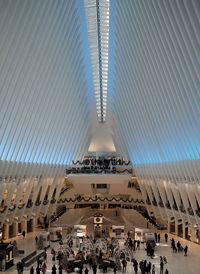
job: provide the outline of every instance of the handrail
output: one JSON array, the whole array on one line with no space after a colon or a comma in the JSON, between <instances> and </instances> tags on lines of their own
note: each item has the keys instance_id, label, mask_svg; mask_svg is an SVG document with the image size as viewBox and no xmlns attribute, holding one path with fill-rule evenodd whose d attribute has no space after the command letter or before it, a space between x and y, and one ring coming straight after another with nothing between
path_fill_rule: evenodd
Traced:
<instances>
[{"instance_id":1,"label":"handrail","mask_svg":"<svg viewBox=\"0 0 200 274\"><path fill-rule=\"evenodd\" d=\"M72 188L73 186L73 184L69 185L68 185L62 188L60 194L60 196L66 191Z\"/></svg>"},{"instance_id":2,"label":"handrail","mask_svg":"<svg viewBox=\"0 0 200 274\"><path fill-rule=\"evenodd\" d=\"M50 217L49 222L50 223L54 222L56 219L65 213L67 209L66 208L62 209L58 212L56 212L58 213Z\"/></svg>"}]
</instances>

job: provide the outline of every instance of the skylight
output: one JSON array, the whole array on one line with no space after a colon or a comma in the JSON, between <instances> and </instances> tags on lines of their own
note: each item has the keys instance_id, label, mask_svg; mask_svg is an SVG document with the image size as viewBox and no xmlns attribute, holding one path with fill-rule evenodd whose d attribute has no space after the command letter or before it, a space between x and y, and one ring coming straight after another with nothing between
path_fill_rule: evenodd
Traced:
<instances>
[{"instance_id":1,"label":"skylight","mask_svg":"<svg viewBox=\"0 0 200 274\"><path fill-rule=\"evenodd\" d=\"M92 65L93 77L94 89L96 100L96 104L97 114L99 122L105 122L106 117L107 105L108 71L108 57L109 35L109 12L110 0L85 0L85 6L87 21L89 42L90 46L90 52Z\"/></svg>"}]
</instances>

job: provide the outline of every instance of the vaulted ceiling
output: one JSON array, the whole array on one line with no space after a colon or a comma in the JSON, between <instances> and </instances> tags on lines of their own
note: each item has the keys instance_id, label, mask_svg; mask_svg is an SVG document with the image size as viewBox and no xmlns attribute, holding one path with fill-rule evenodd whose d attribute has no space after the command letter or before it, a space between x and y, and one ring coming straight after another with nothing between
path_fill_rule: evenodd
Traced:
<instances>
[{"instance_id":1,"label":"vaulted ceiling","mask_svg":"<svg viewBox=\"0 0 200 274\"><path fill-rule=\"evenodd\" d=\"M0 134L0 159L8 161L55 164L68 164L86 155L91 142L94 146L113 152L114 148L117 154L131 160L134 165L169 162L199 160L200 154L199 108L200 100L200 2L196 0L191 1L129 0L100 0L95 3L109 3L109 11L102 15L101 7L93 19L100 20L97 30L98 40L109 35L108 52L108 87L106 91L102 90L102 108L106 105L106 116L102 118L105 126L99 125L96 109L98 98L94 93L100 89L96 86L100 72L107 72L107 60L104 68L102 61L97 63L91 57L95 50L91 45L96 38L89 33L87 6L96 2L91 0L84 1L76 0L45 1L35 0L0 0L0 7ZM97 40L97 60L107 54L103 46L107 45L107 40L101 43ZM109 144L107 148L94 143L101 129L105 130L102 139ZM101 20L108 20L109 32L101 33L101 28L106 29ZM102 74L101 85L106 88L105 74ZM93 68L99 68L96 77Z\"/></svg>"}]
</instances>

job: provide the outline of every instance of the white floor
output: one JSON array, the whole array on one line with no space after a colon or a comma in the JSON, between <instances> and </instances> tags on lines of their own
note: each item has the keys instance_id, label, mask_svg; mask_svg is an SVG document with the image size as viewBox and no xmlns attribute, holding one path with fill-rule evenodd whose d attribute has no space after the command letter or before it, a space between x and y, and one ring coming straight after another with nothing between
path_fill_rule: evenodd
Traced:
<instances>
[{"instance_id":1,"label":"white floor","mask_svg":"<svg viewBox=\"0 0 200 274\"><path fill-rule=\"evenodd\" d=\"M165 266L168 270L170 274L200 274L200 245L193 243L171 235L167 244L164 241L163 237L161 235L161 243L157 246L155 254L157 256L153 259L150 259L151 263L156 265L156 273L160 273L159 270L159 256L165 256L168 262ZM30 253L31 251L35 250L35 237L36 233L29 233L24 240L21 236L17 238L18 246L19 249L23 249L26 251L26 255ZM183 246L188 245L189 248L187 257L182 254L184 253L180 253L173 254L170 245L170 240L173 236L176 240L180 240ZM134 254L135 259L139 261L145 259L149 261L149 256L148 258L142 244L139 251L138 249ZM50 253L50 247L47 252L48 256L47 265L48 269L46 273L51 273L52 263L52 256ZM128 262L127 273L134 273L133 268L131 263ZM17 273L16 266L12 267L14 268L9 269L6 273L15 274ZM23 257L19 257L15 259L15 263L17 263ZM29 269L25 269L24 273L29 273ZM99 269L97 273L103 273ZM113 273L112 270L107 273ZM93 273L92 270L88 273Z\"/></svg>"}]
</instances>

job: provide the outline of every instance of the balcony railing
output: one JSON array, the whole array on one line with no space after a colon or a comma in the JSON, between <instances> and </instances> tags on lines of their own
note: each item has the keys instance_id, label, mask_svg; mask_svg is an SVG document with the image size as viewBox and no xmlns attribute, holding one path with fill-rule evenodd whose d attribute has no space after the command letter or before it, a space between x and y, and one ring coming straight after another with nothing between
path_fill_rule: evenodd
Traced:
<instances>
[{"instance_id":1,"label":"balcony railing","mask_svg":"<svg viewBox=\"0 0 200 274\"><path fill-rule=\"evenodd\" d=\"M80 168L76 167L72 167L74 168L66 169L66 173L67 175L72 174L132 174L132 169L129 169L117 170L115 167L111 169L108 169L96 167L92 168L88 167L82 167Z\"/></svg>"},{"instance_id":2,"label":"balcony railing","mask_svg":"<svg viewBox=\"0 0 200 274\"><path fill-rule=\"evenodd\" d=\"M124 198L108 197L82 197L78 196L80 197L70 198L60 199L59 198L58 203L66 203L73 202L73 203L77 202L81 203L80 202L113 202L133 203L145 204L143 203L145 202L141 199Z\"/></svg>"}]
</instances>

